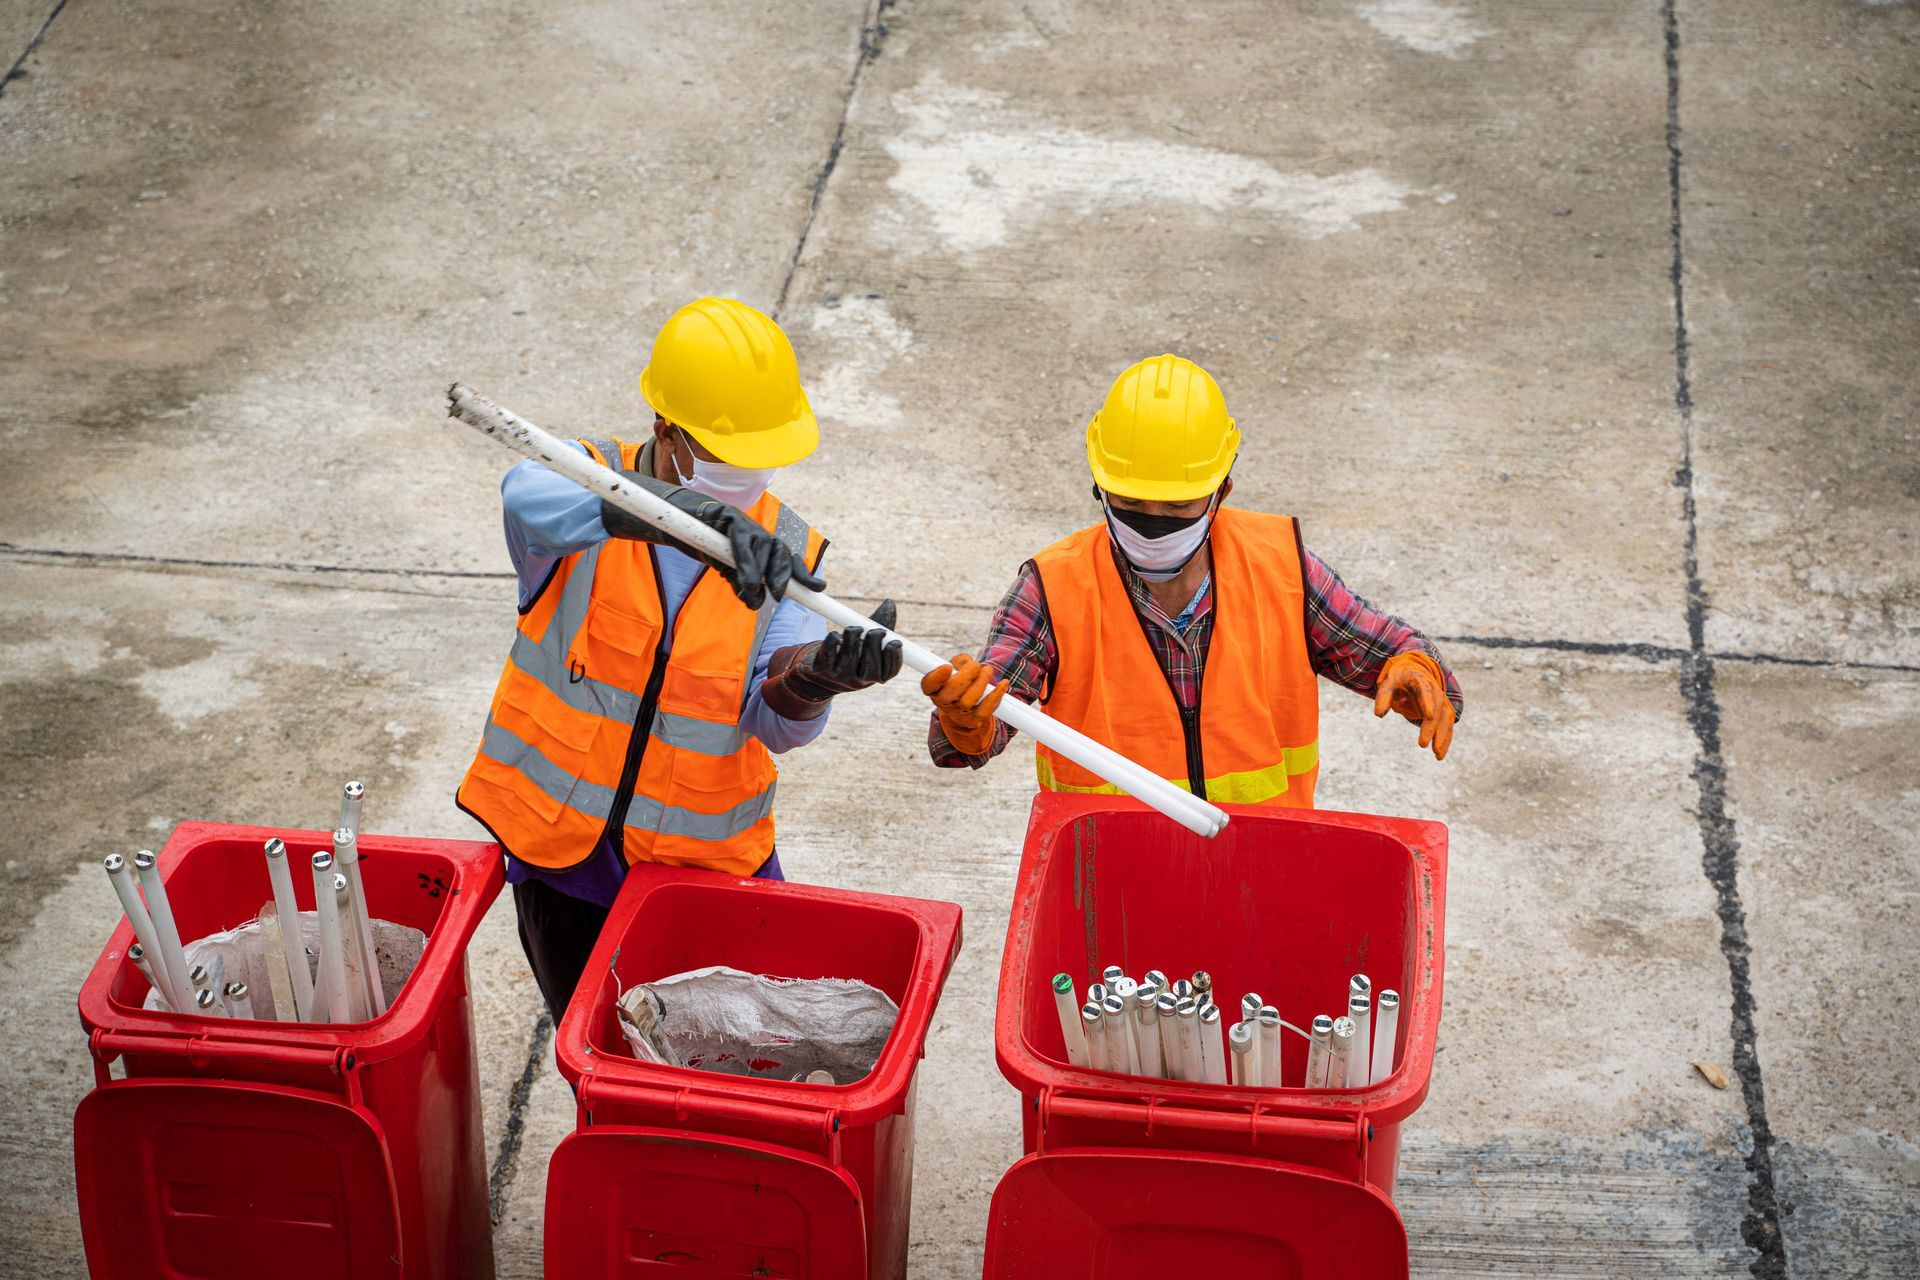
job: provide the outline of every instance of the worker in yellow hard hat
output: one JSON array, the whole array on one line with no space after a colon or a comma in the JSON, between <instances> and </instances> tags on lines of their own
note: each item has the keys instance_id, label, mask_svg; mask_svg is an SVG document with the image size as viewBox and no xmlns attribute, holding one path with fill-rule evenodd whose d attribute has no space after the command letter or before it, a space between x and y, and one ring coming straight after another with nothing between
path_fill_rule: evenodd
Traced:
<instances>
[{"instance_id":1,"label":"worker in yellow hard hat","mask_svg":"<svg viewBox=\"0 0 1920 1280\"><path fill-rule=\"evenodd\" d=\"M936 765L978 767L1005 748L1012 732L992 714L1007 691L1213 802L1312 807L1319 755L1317 678L1324 676L1374 700L1377 717L1394 710L1419 727L1419 745L1444 760L1462 704L1458 683L1424 635L1354 594L1333 570L1303 546L1297 520L1228 506L1241 435L1213 378L1190 360L1161 354L1122 372L1085 432L1100 521L1042 550L1024 565L997 610L978 658L963 653L926 676L921 687L935 705L928 745ZM1055 791L1112 793L1118 788L1042 744L1035 747L1040 786Z\"/></svg>"},{"instance_id":2,"label":"worker in yellow hard hat","mask_svg":"<svg viewBox=\"0 0 1920 1280\"><path fill-rule=\"evenodd\" d=\"M782 597L791 581L817 588L826 540L768 488L776 471L813 453L819 434L789 341L772 319L739 301L704 297L678 311L661 329L639 382L652 425L638 440L582 437L575 446L728 537L734 565L710 560L536 462L519 463L502 482L506 535L519 580L519 622L475 759L459 788L458 804L485 825L506 851L523 948L555 1021L562 1016L630 864L647 861L780 879L772 810L777 772L770 758L818 737L832 697L886 681L900 668L900 646L878 629L853 627L830 635L819 617ZM894 605L885 601L873 617L891 627Z\"/></svg>"}]
</instances>

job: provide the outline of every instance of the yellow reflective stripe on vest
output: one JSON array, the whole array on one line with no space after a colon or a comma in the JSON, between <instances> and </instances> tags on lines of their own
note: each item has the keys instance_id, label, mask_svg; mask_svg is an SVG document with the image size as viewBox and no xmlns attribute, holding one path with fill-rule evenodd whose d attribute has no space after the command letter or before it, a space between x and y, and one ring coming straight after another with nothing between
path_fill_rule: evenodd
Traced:
<instances>
[{"instance_id":1,"label":"yellow reflective stripe on vest","mask_svg":"<svg viewBox=\"0 0 1920 1280\"><path fill-rule=\"evenodd\" d=\"M1289 788L1289 777L1308 773L1318 766L1318 741L1300 747L1283 749L1283 762L1269 768L1210 776L1206 779L1207 799L1215 803L1259 804L1285 793ZM1058 781L1045 755L1036 753L1036 769L1039 785L1045 790L1083 794L1126 794L1121 787L1105 783L1095 786L1078 786ZM1173 777L1166 780L1183 790L1191 790L1188 778Z\"/></svg>"}]
</instances>

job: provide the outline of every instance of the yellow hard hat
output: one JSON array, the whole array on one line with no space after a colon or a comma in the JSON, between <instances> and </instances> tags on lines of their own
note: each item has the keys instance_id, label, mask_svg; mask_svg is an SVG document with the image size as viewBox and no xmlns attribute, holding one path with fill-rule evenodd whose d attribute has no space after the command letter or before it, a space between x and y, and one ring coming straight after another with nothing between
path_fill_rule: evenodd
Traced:
<instances>
[{"instance_id":1,"label":"yellow hard hat","mask_svg":"<svg viewBox=\"0 0 1920 1280\"><path fill-rule=\"evenodd\" d=\"M1237 454L1240 435L1214 379L1190 360L1166 354L1134 363L1118 377L1087 429L1088 459L1095 483L1111 494L1147 501L1181 502L1212 494L1227 477Z\"/></svg>"},{"instance_id":2,"label":"yellow hard hat","mask_svg":"<svg viewBox=\"0 0 1920 1280\"><path fill-rule=\"evenodd\" d=\"M809 455L818 446L818 424L800 382L796 358L788 338L769 316L732 299L704 297L678 310L660 330L639 381L643 397L656 413L684 430L726 464L755 469L787 466Z\"/></svg>"}]
</instances>

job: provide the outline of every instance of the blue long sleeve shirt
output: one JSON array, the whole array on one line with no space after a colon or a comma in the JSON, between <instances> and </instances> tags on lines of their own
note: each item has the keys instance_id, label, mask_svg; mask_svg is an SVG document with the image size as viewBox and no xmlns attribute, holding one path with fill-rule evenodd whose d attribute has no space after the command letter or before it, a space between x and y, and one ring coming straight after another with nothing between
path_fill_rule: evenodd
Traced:
<instances>
[{"instance_id":1,"label":"blue long sleeve shirt","mask_svg":"<svg viewBox=\"0 0 1920 1280\"><path fill-rule=\"evenodd\" d=\"M537 596L563 558L606 540L609 536L600 518L600 498L538 462L524 461L511 468L501 482L505 537L518 580L519 602L523 610ZM771 655L782 647L819 641L827 632L825 620L792 601L780 601L753 658L747 697L738 725L777 755L810 742L824 730L828 712L810 720L789 720L766 706L761 692ZM626 864L619 851L603 843L586 862L566 872L551 872L508 858L507 880L516 884L537 877L565 893L604 906L610 905L626 873ZM657 560L665 604L664 624L670 635L678 613L704 566L678 549L657 546Z\"/></svg>"}]
</instances>

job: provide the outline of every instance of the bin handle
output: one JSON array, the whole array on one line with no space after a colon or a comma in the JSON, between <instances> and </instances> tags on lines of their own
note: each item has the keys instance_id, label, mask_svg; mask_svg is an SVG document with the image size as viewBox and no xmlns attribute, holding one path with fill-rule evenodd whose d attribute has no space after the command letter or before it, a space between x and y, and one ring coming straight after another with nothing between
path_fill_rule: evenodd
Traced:
<instances>
[{"instance_id":1,"label":"bin handle","mask_svg":"<svg viewBox=\"0 0 1920 1280\"><path fill-rule=\"evenodd\" d=\"M1321 1119L1264 1111L1259 1103L1248 1112L1207 1110L1170 1104L1156 1094L1145 1103L1115 1102L1060 1094L1050 1089L1042 1091L1038 1147L1043 1152L1049 1120L1054 1116L1094 1123L1141 1125L1149 1136L1158 1122L1191 1130L1228 1135L1246 1134L1257 1147L1261 1140L1300 1140L1354 1146L1361 1180L1365 1179L1371 1127L1364 1112L1356 1112L1351 1118Z\"/></svg>"},{"instance_id":2,"label":"bin handle","mask_svg":"<svg viewBox=\"0 0 1920 1280\"><path fill-rule=\"evenodd\" d=\"M590 1116L596 1105L628 1105L671 1114L681 1125L694 1118L735 1121L788 1130L819 1145L832 1161L839 1161L839 1117L837 1111L783 1103L760 1103L716 1095L688 1087L668 1089L604 1080L589 1072L580 1079L576 1091L578 1105Z\"/></svg>"},{"instance_id":3,"label":"bin handle","mask_svg":"<svg viewBox=\"0 0 1920 1280\"><path fill-rule=\"evenodd\" d=\"M307 1046L212 1039L204 1035L174 1036L123 1032L101 1028L92 1031L89 1040L97 1080L105 1076L112 1061L122 1056L163 1047L176 1050L183 1044L188 1061L197 1068L218 1065L278 1065L347 1076L352 1085L355 1063L351 1050L341 1046Z\"/></svg>"}]
</instances>

